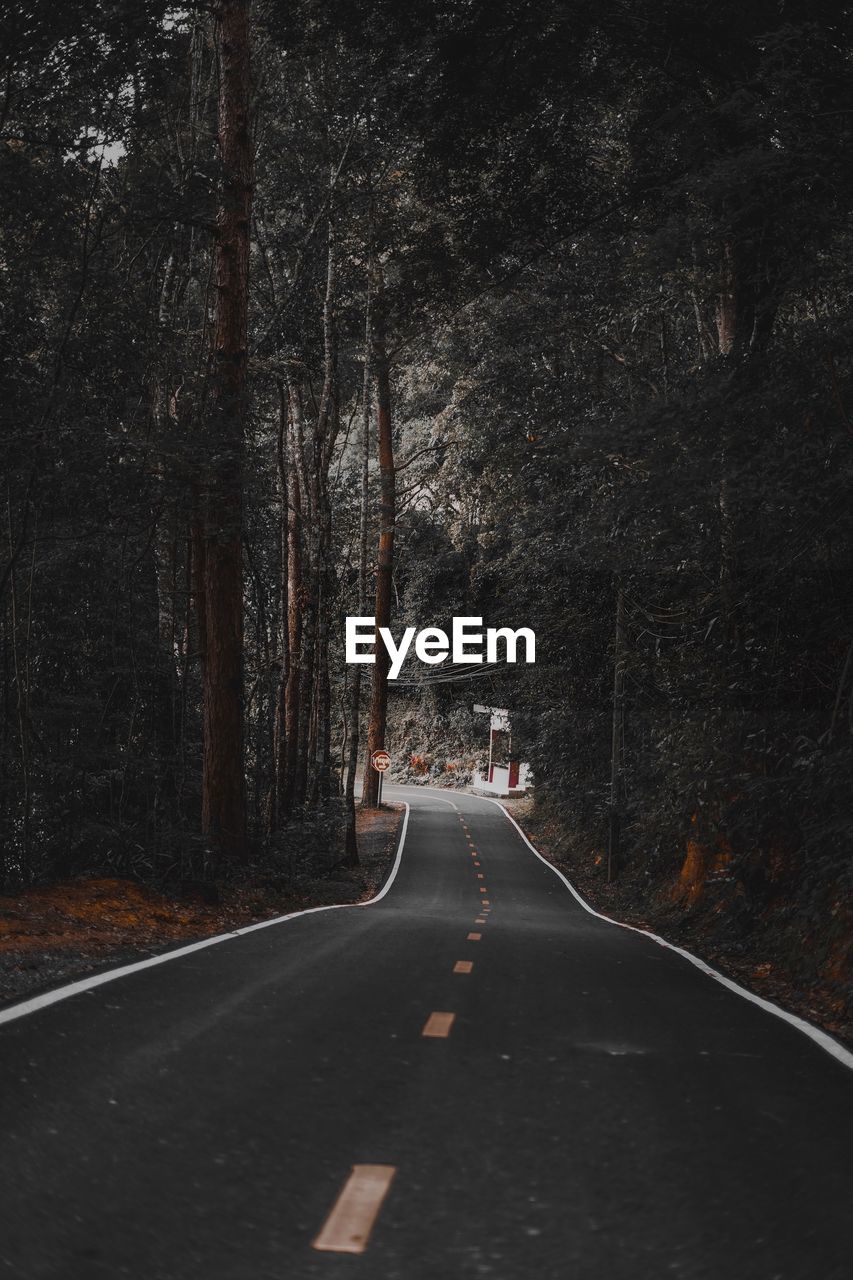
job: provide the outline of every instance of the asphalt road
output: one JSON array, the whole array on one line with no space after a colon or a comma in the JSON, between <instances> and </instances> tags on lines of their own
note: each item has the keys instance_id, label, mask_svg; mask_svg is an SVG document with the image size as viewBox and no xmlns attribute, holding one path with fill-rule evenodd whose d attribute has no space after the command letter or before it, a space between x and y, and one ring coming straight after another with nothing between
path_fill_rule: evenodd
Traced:
<instances>
[{"instance_id":1,"label":"asphalt road","mask_svg":"<svg viewBox=\"0 0 853 1280\"><path fill-rule=\"evenodd\" d=\"M413 805L405 848L392 888L377 905L306 915L143 970L0 1026L0 1276L94 1280L295 1280L347 1276L384 1280L553 1280L848 1280L853 1271L853 1073L788 1024L749 1003L653 942L594 918L532 853L497 807L479 799L388 788ZM396 1171L362 1254L320 1251L313 1246L354 1165L387 1165ZM421 1034L436 1011L456 1015L444 1038Z\"/></svg>"}]
</instances>

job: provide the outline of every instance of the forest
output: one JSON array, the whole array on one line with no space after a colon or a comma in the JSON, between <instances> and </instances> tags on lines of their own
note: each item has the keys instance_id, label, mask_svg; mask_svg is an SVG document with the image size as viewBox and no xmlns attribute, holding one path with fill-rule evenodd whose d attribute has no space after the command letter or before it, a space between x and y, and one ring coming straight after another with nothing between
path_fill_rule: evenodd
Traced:
<instances>
[{"instance_id":1,"label":"forest","mask_svg":"<svg viewBox=\"0 0 853 1280\"><path fill-rule=\"evenodd\" d=\"M830 987L838 1008L853 1002L853 321L852 6L833 0L416 0L225 0L176 6L160 0L24 1L4 8L0 102L0 411L2 418L0 889L11 896L43 882L106 874L167 886L305 856L325 831L341 863L357 863L356 805L376 806L378 775L363 762L387 746L396 780L464 785L484 745L474 703L506 707L534 779L532 823L548 824L573 864L630 887L641 912L657 893L686 915L705 902L742 941L773 925L803 979ZM425 667L413 660L389 683L387 653L368 668L344 662L345 618L368 615L397 634L470 616L536 633L536 664Z\"/></svg>"}]
</instances>

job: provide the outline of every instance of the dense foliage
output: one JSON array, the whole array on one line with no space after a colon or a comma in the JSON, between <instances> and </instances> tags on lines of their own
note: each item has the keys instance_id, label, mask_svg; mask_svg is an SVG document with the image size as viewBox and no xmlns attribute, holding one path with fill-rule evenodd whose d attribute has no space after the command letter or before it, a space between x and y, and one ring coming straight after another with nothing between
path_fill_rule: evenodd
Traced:
<instances>
[{"instance_id":1,"label":"dense foliage","mask_svg":"<svg viewBox=\"0 0 853 1280\"><path fill-rule=\"evenodd\" d=\"M509 706L536 776L537 797L597 851L619 816L619 862L673 878L691 845L698 878L724 866L749 917L780 896L819 925L849 893L853 746L853 568L850 260L851 37L848 7L832 3L530 3L305 3L255 5L252 33L254 179L249 304L248 403L242 464L245 685L242 705L249 830L255 855L281 842L300 805L324 805L342 789L353 719L341 619L369 604L380 492L373 452L363 485L364 421L372 431L372 357L389 362L397 488L392 623L440 624L456 613L482 613L488 624L536 627L538 665L457 680L407 667L410 684L391 691L389 735L409 753L428 754L441 734L461 758L474 749L473 701ZM217 9L113 4L20 7L5 31L2 120L2 382L5 553L2 571L3 737L0 746L0 876L9 883L106 866L161 876L209 867L216 843L200 835L205 628L199 625L200 558L217 443L209 428L214 229L223 184L217 138ZM614 665L619 753L613 770Z\"/></svg>"}]
</instances>

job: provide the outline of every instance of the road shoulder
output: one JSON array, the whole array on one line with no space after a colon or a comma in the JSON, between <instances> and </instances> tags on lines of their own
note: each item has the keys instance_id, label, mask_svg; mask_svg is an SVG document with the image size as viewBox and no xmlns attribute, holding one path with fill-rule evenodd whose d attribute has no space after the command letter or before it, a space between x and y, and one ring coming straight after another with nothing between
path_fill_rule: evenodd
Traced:
<instances>
[{"instance_id":1,"label":"road shoulder","mask_svg":"<svg viewBox=\"0 0 853 1280\"><path fill-rule=\"evenodd\" d=\"M542 856L574 883L579 893L597 912L632 926L658 935L673 945L687 950L746 989L826 1031L848 1047L853 1048L853 1008L842 987L798 976L798 951L772 927L744 930L741 924L736 930L728 925L723 895L690 909L673 897L668 882L640 882L627 871L614 884L607 885L604 857L575 848L569 832L536 814L531 798L500 801Z\"/></svg>"},{"instance_id":2,"label":"road shoulder","mask_svg":"<svg viewBox=\"0 0 853 1280\"><path fill-rule=\"evenodd\" d=\"M37 886L13 897L0 897L0 1008L77 979L160 954L168 950L280 916L317 907L364 902L377 894L392 864L404 816L404 805L388 804L380 813L357 811L360 864L358 868L332 867L326 875L285 876L265 865L251 866L241 878L204 884L186 882L177 893L167 894L132 880L107 876L83 878Z\"/></svg>"}]
</instances>

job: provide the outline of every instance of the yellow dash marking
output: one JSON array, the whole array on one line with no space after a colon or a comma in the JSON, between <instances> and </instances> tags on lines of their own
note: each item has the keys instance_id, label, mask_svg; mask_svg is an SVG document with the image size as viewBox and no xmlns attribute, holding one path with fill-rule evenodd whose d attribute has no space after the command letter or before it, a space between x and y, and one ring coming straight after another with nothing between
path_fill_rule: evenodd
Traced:
<instances>
[{"instance_id":1,"label":"yellow dash marking","mask_svg":"<svg viewBox=\"0 0 853 1280\"><path fill-rule=\"evenodd\" d=\"M364 1253L370 1234L396 1171L396 1167L385 1165L353 1165L351 1173L313 1245L316 1250L346 1253Z\"/></svg>"},{"instance_id":2,"label":"yellow dash marking","mask_svg":"<svg viewBox=\"0 0 853 1280\"><path fill-rule=\"evenodd\" d=\"M432 1012L422 1030L422 1036L434 1038L447 1038L455 1019L455 1013L443 1012Z\"/></svg>"},{"instance_id":3,"label":"yellow dash marking","mask_svg":"<svg viewBox=\"0 0 853 1280\"><path fill-rule=\"evenodd\" d=\"M467 940L472 941L480 941L482 937L482 934L478 932L469 932L467 935Z\"/></svg>"},{"instance_id":4,"label":"yellow dash marking","mask_svg":"<svg viewBox=\"0 0 853 1280\"><path fill-rule=\"evenodd\" d=\"M468 974L472 973L473 961L459 960L454 965L453 972L460 974Z\"/></svg>"}]
</instances>

